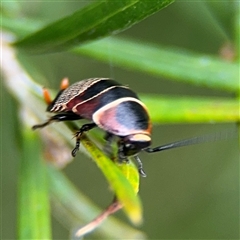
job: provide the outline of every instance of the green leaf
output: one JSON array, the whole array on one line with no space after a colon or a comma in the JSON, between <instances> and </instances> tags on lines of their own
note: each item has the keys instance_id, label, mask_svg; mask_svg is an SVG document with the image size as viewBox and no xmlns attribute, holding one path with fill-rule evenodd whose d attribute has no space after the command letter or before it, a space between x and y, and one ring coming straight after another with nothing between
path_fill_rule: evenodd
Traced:
<instances>
[{"instance_id":1,"label":"green leaf","mask_svg":"<svg viewBox=\"0 0 240 240\"><path fill-rule=\"evenodd\" d=\"M74 186L64 174L52 166L48 166L48 174L50 189L51 197L53 201L53 209L54 215L60 219L64 226L70 229L74 227L76 230L76 227L82 226L91 221L103 210L99 208L89 199ZM100 238L105 239L118 239L120 235L122 239L145 239L146 237L143 232L133 228L122 222L113 217L107 219L101 227L96 230Z\"/></svg>"},{"instance_id":2,"label":"green leaf","mask_svg":"<svg viewBox=\"0 0 240 240\"><path fill-rule=\"evenodd\" d=\"M183 97L169 96L150 95L150 94L145 95L141 94L140 96L142 101L145 103L149 111L152 122L157 123L205 123L236 122L240 122L239 105L239 99L218 98L194 97L181 96Z\"/></svg>"},{"instance_id":3,"label":"green leaf","mask_svg":"<svg viewBox=\"0 0 240 240\"><path fill-rule=\"evenodd\" d=\"M43 26L43 24L42 22L35 19L33 20L32 18L32 20L24 18L21 18L17 20L10 17L2 16L1 19L2 28L10 32L13 32L17 37L21 37L22 38L29 34L29 33L33 32Z\"/></svg>"},{"instance_id":4,"label":"green leaf","mask_svg":"<svg viewBox=\"0 0 240 240\"><path fill-rule=\"evenodd\" d=\"M135 166L129 165L131 166L126 166L129 170L124 169L124 170L119 169L114 162L109 159L104 155L102 151L95 147L93 143L88 139L86 135L81 136L81 143L86 149L90 155L102 172L116 195L118 200L123 204L125 212L130 219L134 224L140 224L142 220L142 209L140 200L137 194L138 190L139 182L139 174ZM127 163L122 163L125 165Z\"/></svg>"},{"instance_id":5,"label":"green leaf","mask_svg":"<svg viewBox=\"0 0 240 240\"><path fill-rule=\"evenodd\" d=\"M120 32L130 27L163 8L173 2L173 0L156 0L152 1L144 0L124 0L118 1L106 0L104 1L98 1L76 12L70 16L64 18L53 23L23 39L15 43L16 46L38 53L58 51L63 50L71 46L75 46L83 43L87 41L113 34Z\"/></svg>"},{"instance_id":6,"label":"green leaf","mask_svg":"<svg viewBox=\"0 0 240 240\"><path fill-rule=\"evenodd\" d=\"M30 127L23 127L22 134L22 157L20 160L19 192L18 213L18 239L51 239L51 222L49 202L48 193L48 187L46 173L46 167L45 163L41 157L41 143L36 134L32 131Z\"/></svg>"},{"instance_id":7,"label":"green leaf","mask_svg":"<svg viewBox=\"0 0 240 240\"><path fill-rule=\"evenodd\" d=\"M237 93L240 88L239 79L239 66L236 64L227 62L211 56L198 54L166 47L164 46L151 44L148 42L144 43L144 42L139 43L134 40L116 38L115 36L110 38L101 40L74 49L73 52L93 57L104 62L109 63L109 56L111 56L111 61L114 65L150 74L156 76L169 78L174 80L197 85L205 86L209 88L218 89Z\"/></svg>"}]
</instances>

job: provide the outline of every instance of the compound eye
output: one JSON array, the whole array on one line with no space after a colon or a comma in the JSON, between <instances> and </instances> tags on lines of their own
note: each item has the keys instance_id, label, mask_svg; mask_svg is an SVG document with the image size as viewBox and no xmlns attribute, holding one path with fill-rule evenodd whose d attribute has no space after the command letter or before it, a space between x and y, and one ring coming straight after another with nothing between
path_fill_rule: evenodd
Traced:
<instances>
[{"instance_id":1,"label":"compound eye","mask_svg":"<svg viewBox=\"0 0 240 240\"><path fill-rule=\"evenodd\" d=\"M135 148L134 144L130 143L126 143L125 145L125 149L126 148L130 150L134 149Z\"/></svg>"},{"instance_id":2,"label":"compound eye","mask_svg":"<svg viewBox=\"0 0 240 240\"><path fill-rule=\"evenodd\" d=\"M135 144L130 142L128 142L124 144L123 151L125 156L130 156L135 155L138 151Z\"/></svg>"}]
</instances>

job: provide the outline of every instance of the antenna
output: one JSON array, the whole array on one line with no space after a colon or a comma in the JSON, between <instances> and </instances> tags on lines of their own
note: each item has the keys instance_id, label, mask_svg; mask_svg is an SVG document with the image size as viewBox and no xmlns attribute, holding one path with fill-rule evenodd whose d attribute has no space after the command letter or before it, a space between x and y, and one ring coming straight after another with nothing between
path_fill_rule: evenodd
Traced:
<instances>
[{"instance_id":1,"label":"antenna","mask_svg":"<svg viewBox=\"0 0 240 240\"><path fill-rule=\"evenodd\" d=\"M182 140L174 142L160 146L153 148L147 148L143 150L149 153L157 152L174 148L182 147L192 145L201 144L199 143L213 142L221 140L226 140L230 138L237 138L238 135L237 135L236 131L228 131L224 132L221 132L209 135L200 136Z\"/></svg>"}]
</instances>

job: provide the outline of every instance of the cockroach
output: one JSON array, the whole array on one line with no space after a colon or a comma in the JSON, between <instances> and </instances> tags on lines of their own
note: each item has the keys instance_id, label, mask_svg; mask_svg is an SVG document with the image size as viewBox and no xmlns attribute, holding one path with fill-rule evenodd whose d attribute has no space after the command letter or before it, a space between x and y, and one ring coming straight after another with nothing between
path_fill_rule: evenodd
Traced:
<instances>
[{"instance_id":1,"label":"cockroach","mask_svg":"<svg viewBox=\"0 0 240 240\"><path fill-rule=\"evenodd\" d=\"M128 157L133 156L137 162L140 175L145 177L146 175L143 169L141 161L138 156L139 152L144 151L150 153L203 142L207 139L204 137L198 137L180 141L153 148L150 147L151 143L151 134L152 126L147 107L139 98L135 92L128 87L108 78L89 78L75 83L68 87L68 80L64 79L61 85L61 89L52 102L48 91L44 89L44 97L48 105L47 111L55 114L44 123L33 126L33 129L41 128L46 126L53 122L70 121L85 119L91 121L81 126L81 127L76 133L76 144L71 154L74 158L79 148L82 134L96 127L98 127L106 132L107 147L111 144L113 137L117 137L118 153L118 158L119 162L128 161Z\"/></svg>"}]
</instances>

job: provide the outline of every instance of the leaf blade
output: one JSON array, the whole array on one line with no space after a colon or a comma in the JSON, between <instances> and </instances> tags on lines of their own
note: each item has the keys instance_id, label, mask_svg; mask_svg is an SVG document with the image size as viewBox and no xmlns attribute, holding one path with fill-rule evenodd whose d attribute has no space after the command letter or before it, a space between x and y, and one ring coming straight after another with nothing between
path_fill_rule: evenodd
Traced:
<instances>
[{"instance_id":1,"label":"leaf blade","mask_svg":"<svg viewBox=\"0 0 240 240\"><path fill-rule=\"evenodd\" d=\"M40 141L34 132L28 127L24 127L22 131L23 141L23 148L21 161L20 166L19 192L18 227L18 235L19 239L51 239L51 230L50 211L48 193L48 188L46 172L46 166L41 157Z\"/></svg>"},{"instance_id":2,"label":"leaf blade","mask_svg":"<svg viewBox=\"0 0 240 240\"><path fill-rule=\"evenodd\" d=\"M142 220L142 208L141 204L140 199L137 194L139 183L139 174L134 165L127 166L127 170L123 166L123 171L120 169L97 148L89 140L85 134L81 138L81 142L83 146L84 146L91 156L104 175L116 195L118 200L123 204L125 212L131 221L135 224L140 224ZM128 174L134 175L135 177L132 176L128 177ZM127 165L124 162L123 165Z\"/></svg>"},{"instance_id":3,"label":"leaf blade","mask_svg":"<svg viewBox=\"0 0 240 240\"><path fill-rule=\"evenodd\" d=\"M148 42L143 42L139 43L134 40L117 38L118 37L110 37L112 38L105 39L72 49L72 52L89 56L108 63L109 61L109 52L111 52L111 60L114 65L150 74L154 76L167 78L175 81L179 81L199 86L204 86L209 88L218 89L230 92L234 92L238 93L240 89L239 78L239 68L237 64L224 61L215 57L183 51L159 45L155 45Z\"/></svg>"},{"instance_id":4,"label":"leaf blade","mask_svg":"<svg viewBox=\"0 0 240 240\"><path fill-rule=\"evenodd\" d=\"M145 103L149 111L151 119L153 123L212 123L237 122L240 120L239 107L239 99L222 98L204 97L172 96L148 94L141 94L140 96L141 100Z\"/></svg>"},{"instance_id":5,"label":"leaf blade","mask_svg":"<svg viewBox=\"0 0 240 240\"><path fill-rule=\"evenodd\" d=\"M58 51L65 49L71 46L78 45L90 40L91 40L122 31L128 28L156 12L173 2L173 0L158 0L154 1L138 0L130 0L116 1L106 0L96 2L76 12L70 16L66 17L55 22L38 31L15 43L15 46L30 50L31 51L40 53Z\"/></svg>"},{"instance_id":6,"label":"leaf blade","mask_svg":"<svg viewBox=\"0 0 240 240\"><path fill-rule=\"evenodd\" d=\"M63 220L65 228L66 224L70 230L72 227L81 226L85 224L95 218L101 211L89 198L82 194L65 175L65 174L58 170L52 166L48 166L48 173L50 189L51 196L53 199L53 210L56 216L57 214L59 219ZM146 237L143 232L133 228L118 220L112 217L105 221L105 222L97 231L101 238L106 239L115 239L120 236L125 239L145 239Z\"/></svg>"}]
</instances>

